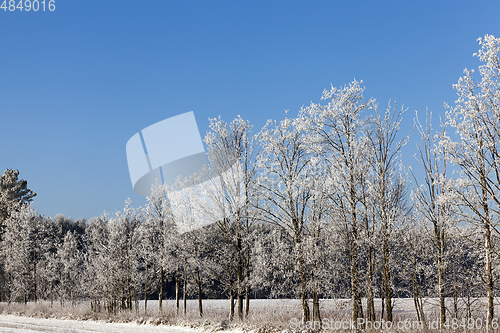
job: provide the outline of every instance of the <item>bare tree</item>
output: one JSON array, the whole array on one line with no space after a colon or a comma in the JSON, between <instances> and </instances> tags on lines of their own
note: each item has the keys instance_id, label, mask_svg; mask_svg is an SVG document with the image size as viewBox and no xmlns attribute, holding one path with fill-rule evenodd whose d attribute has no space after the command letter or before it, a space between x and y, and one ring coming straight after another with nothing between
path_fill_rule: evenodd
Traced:
<instances>
[{"instance_id":1,"label":"bare tree","mask_svg":"<svg viewBox=\"0 0 500 333\"><path fill-rule=\"evenodd\" d=\"M110 228L108 226L109 218L108 214L104 213L98 218L91 219L85 231L86 246L87 250L86 261L86 270L85 283L87 286L88 293L91 299L91 308L98 313L102 306L109 313L117 313L118 309L118 283L116 274L117 270L117 258L114 258L114 250L111 246Z\"/></svg>"},{"instance_id":2,"label":"bare tree","mask_svg":"<svg viewBox=\"0 0 500 333\"><path fill-rule=\"evenodd\" d=\"M432 115L427 112L425 125L422 125L416 116L415 121L418 130L421 136L421 141L418 154L418 160L421 164L424 170L424 184L420 185L416 176L412 173L415 184L414 195L415 207L417 211L418 218L423 224L424 229L430 237L430 241L435 255L435 261L438 274L438 283L437 287L440 303L440 320L443 325L446 321L445 287L446 257L446 252L450 228L453 224L451 208L450 183L447 176L448 157L446 152L445 147L439 145L440 134L434 134L432 127ZM441 136L446 135L444 126Z\"/></svg>"},{"instance_id":3,"label":"bare tree","mask_svg":"<svg viewBox=\"0 0 500 333\"><path fill-rule=\"evenodd\" d=\"M399 219L403 218L408 210L406 203L406 190L403 177L398 171L398 162L401 162L400 158L401 150L408 141L408 134L398 141L397 137L402 119L403 107L398 112L395 107L391 109L390 102L385 113L381 113L376 105L375 110L375 116L371 123L367 137L371 148L368 158L373 174L370 178L371 186L372 204L374 205L375 215L381 230L382 248L382 270L384 290L386 321L392 321L392 299L390 271L391 269L389 243L392 231Z\"/></svg>"},{"instance_id":4,"label":"bare tree","mask_svg":"<svg viewBox=\"0 0 500 333\"><path fill-rule=\"evenodd\" d=\"M244 313L248 317L250 286L249 282L251 256L250 233L254 218L252 208L254 200L255 166L253 162L254 154L254 141L251 133L252 125L238 116L231 123L227 123L218 118L210 119L210 130L204 139L207 144L210 163L210 175L205 187L205 192L212 207L207 207L207 211L214 221L217 227L222 234L225 241L235 249L237 258L235 266L237 279L237 298L238 304L237 311L239 320L243 319ZM245 311L244 310L244 297L246 298ZM216 215L211 212L215 207Z\"/></svg>"},{"instance_id":5,"label":"bare tree","mask_svg":"<svg viewBox=\"0 0 500 333\"><path fill-rule=\"evenodd\" d=\"M322 100L330 100L327 105L313 104L301 111L301 117L306 125L314 134L309 136L309 148L324 157L328 165L329 180L332 184L330 196L332 211L337 217L339 230L342 234L347 247L350 265L351 290L352 296L352 322L357 322L358 318L363 318L359 269L359 255L360 231L362 227L362 218L360 213L361 205L360 201L361 195L360 186L363 174L367 173L368 167L363 155L367 152L367 145L364 137L365 121L362 117L363 112L373 107L374 100L364 101L362 83L355 80L348 85L339 89L334 87L323 92Z\"/></svg>"},{"instance_id":6,"label":"bare tree","mask_svg":"<svg viewBox=\"0 0 500 333\"><path fill-rule=\"evenodd\" d=\"M500 39L487 35L483 38L479 38L480 50L475 54L484 64L478 67L481 77L480 81L474 80L474 70L464 70L464 74L454 86L457 91L458 97L454 107L448 107L447 117L449 123L460 137L456 142L451 136L442 140L454 163L460 167L461 177L457 182L456 193L460 198L460 203L464 209L462 215L464 219L481 227L484 235L485 279L485 286L487 291L488 307L487 321L490 329L494 314L494 283L492 263L492 233L499 232L496 228L500 210L500 88L500 62L499 58L500 46Z\"/></svg>"},{"instance_id":7,"label":"bare tree","mask_svg":"<svg viewBox=\"0 0 500 333\"><path fill-rule=\"evenodd\" d=\"M151 195L147 197L147 204L145 208L145 213L147 217L148 230L149 234L147 240L151 241L149 248L151 250L149 259L153 264L152 270L159 298L158 301L159 312L162 313L162 303L164 295L166 279L166 273L165 269L166 261L166 240L174 225L173 219L170 208L167 192L167 186L161 184L157 181L152 187Z\"/></svg>"},{"instance_id":8,"label":"bare tree","mask_svg":"<svg viewBox=\"0 0 500 333\"><path fill-rule=\"evenodd\" d=\"M115 273L118 281L119 297L119 305L120 309L132 310L134 303L137 308L138 300L138 292L137 287L139 279L137 274L139 265L139 249L140 237L139 226L142 222L141 209L133 209L131 206L131 200L128 199L123 210L116 213L116 217L110 220L108 224L111 247L114 251L113 255L117 260L117 270Z\"/></svg>"},{"instance_id":9,"label":"bare tree","mask_svg":"<svg viewBox=\"0 0 500 333\"><path fill-rule=\"evenodd\" d=\"M327 269L325 262L327 252L325 248L325 229L329 221L329 211L328 192L325 188L324 184L325 174L325 169L318 158L313 158L311 167L308 169L309 173L308 178L311 191L311 198L309 201L310 212L307 222L307 232L304 243L305 243L304 249L308 254L305 261L310 273L309 280L310 288L312 292L313 309L312 310L312 320L316 322L321 322L320 305L319 295L322 285L325 284L325 274L324 270Z\"/></svg>"},{"instance_id":10,"label":"bare tree","mask_svg":"<svg viewBox=\"0 0 500 333\"><path fill-rule=\"evenodd\" d=\"M310 321L310 312L307 300L307 285L308 279L305 266L304 237L306 233L308 216L310 212L308 205L311 198L311 189L308 182L308 169L310 165L310 155L304 138L306 134L300 120L286 118L280 123L269 121L260 133L262 148L261 153L258 157L259 168L261 172L259 179L259 193L263 200L259 208L265 221L280 227L293 242L295 246L294 252L297 270L300 281L300 285L302 305L302 321Z\"/></svg>"}]
</instances>

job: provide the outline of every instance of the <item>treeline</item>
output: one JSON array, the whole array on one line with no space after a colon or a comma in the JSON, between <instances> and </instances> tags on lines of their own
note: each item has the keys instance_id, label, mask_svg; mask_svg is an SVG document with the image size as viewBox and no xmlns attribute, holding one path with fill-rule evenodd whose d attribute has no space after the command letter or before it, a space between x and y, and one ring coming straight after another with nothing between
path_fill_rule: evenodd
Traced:
<instances>
[{"instance_id":1,"label":"treeline","mask_svg":"<svg viewBox=\"0 0 500 333\"><path fill-rule=\"evenodd\" d=\"M235 247L223 240L216 224L190 233L178 234L173 228L164 234L166 244L160 249L158 230L140 211L127 207L112 217L105 215L87 222L83 220L75 221L59 216L53 219L40 216L29 206L25 206L7 221L3 237L1 298L5 302L21 302L48 300L68 306L74 305L76 301L90 300L93 311L113 312L138 309L138 302L154 299L177 298L177 311L185 311L184 299L229 297L234 305L227 311L233 314L238 311L238 294L250 298L295 298L301 296L301 279L297 274L296 247L283 230L273 225L257 222L252 226L249 239L245 239L251 258L249 280L243 279L243 286L238 287L237 255ZM397 228L390 240L390 266L392 297L414 297L419 302L428 297L438 297L438 272L436 268L436 254L429 237L429 231L423 226L413 223ZM484 269L484 259L481 247L482 235L479 230L470 228L452 228L449 232L445 256L447 264L445 271L445 296L453 298L453 308L448 309L449 313L470 317L478 305L477 298L486 295L481 273ZM350 298L350 264L345 243L340 239L333 223L324 224L320 241L314 245L315 237L308 235L304 237L306 291L309 297L315 290L320 298ZM372 287L374 297L384 298L383 270L380 239L373 242L375 260ZM368 289L369 253L367 243L360 246L358 265L360 274L361 297L366 297ZM248 307L242 302L242 316ZM250 287L251 293L245 295L246 286ZM201 317L203 309L200 302L199 312Z\"/></svg>"},{"instance_id":2,"label":"treeline","mask_svg":"<svg viewBox=\"0 0 500 333\"><path fill-rule=\"evenodd\" d=\"M417 318L425 321L424 297L439 298L440 320L445 323L447 316L471 316L478 297L487 297L488 323L492 322L494 314L493 298L497 289L494 272L498 269L498 226L500 207L500 40L488 35L479 40L481 48L477 54L482 62L477 80L473 71L467 71L455 86L459 97L454 106L447 106L446 117L438 131L434 131L430 112L423 119L413 118L419 135L418 173L402 164L403 147L410 141L409 133L400 133L404 110L391 105L381 112L375 99L364 99L362 82L354 81L346 86L323 91L323 104L314 103L301 109L297 117L268 122L258 133L253 134L251 125L239 117L229 123L212 118L206 138L210 167L189 179L181 180L172 188L157 184L153 186L146 207L134 209L128 201L124 210L77 224L60 233L57 221L37 215L29 205L18 204L3 222L2 255L2 298L9 301L48 299L66 302L88 299L94 311L116 312L137 309L138 300L157 297L160 312L170 280L174 286L177 309L181 309L180 301L189 297L199 298L199 315L203 314L202 299L222 293L230 299L230 318L248 316L250 297L297 297L301 299L303 320L321 320L320 297L349 297L352 301L352 320L356 323L359 318L393 320L393 298L413 296ZM382 312L375 313L374 298L382 298ZM448 296L453 299L452 308L444 301Z\"/></svg>"}]
</instances>

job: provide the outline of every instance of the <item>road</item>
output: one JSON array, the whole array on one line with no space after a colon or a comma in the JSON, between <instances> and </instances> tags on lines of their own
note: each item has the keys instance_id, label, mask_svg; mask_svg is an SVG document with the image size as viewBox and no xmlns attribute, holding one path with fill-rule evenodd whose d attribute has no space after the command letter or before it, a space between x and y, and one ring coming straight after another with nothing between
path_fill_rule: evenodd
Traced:
<instances>
[{"instance_id":1,"label":"road","mask_svg":"<svg viewBox=\"0 0 500 333\"><path fill-rule=\"evenodd\" d=\"M99 332L108 333L112 332L121 333L154 333L158 332L179 333L199 333L202 331L196 329L174 326L158 325L160 326L146 325L140 325L132 323L104 323L89 321L32 318L10 315L0 315L0 332L26 333L41 332L66 333L94 333Z\"/></svg>"}]
</instances>

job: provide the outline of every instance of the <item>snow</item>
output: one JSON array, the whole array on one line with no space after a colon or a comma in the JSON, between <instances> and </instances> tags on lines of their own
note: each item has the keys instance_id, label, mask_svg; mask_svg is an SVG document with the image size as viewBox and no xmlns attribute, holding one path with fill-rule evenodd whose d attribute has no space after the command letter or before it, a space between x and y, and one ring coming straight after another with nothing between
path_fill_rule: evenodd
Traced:
<instances>
[{"instance_id":1,"label":"snow","mask_svg":"<svg viewBox=\"0 0 500 333\"><path fill-rule=\"evenodd\" d=\"M149 325L143 325L132 323L110 323L86 321L51 319L23 317L11 315L0 315L0 332L5 332L26 333L30 332L79 333L112 332L123 333L127 332L134 333L148 332L191 333L200 333L200 330L185 327L161 325L157 326Z\"/></svg>"}]
</instances>

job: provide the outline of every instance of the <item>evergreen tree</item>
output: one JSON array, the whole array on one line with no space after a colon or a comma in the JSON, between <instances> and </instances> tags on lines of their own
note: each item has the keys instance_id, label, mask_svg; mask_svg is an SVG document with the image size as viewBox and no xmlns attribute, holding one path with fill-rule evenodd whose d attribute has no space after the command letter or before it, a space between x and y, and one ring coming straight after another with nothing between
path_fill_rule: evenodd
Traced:
<instances>
[{"instance_id":1,"label":"evergreen tree","mask_svg":"<svg viewBox=\"0 0 500 333\"><path fill-rule=\"evenodd\" d=\"M27 188L27 181L23 179L18 180L19 170L7 169L0 178L0 238L3 233L4 221L11 215L12 211L19 211L22 205L31 202L36 193Z\"/></svg>"}]
</instances>

